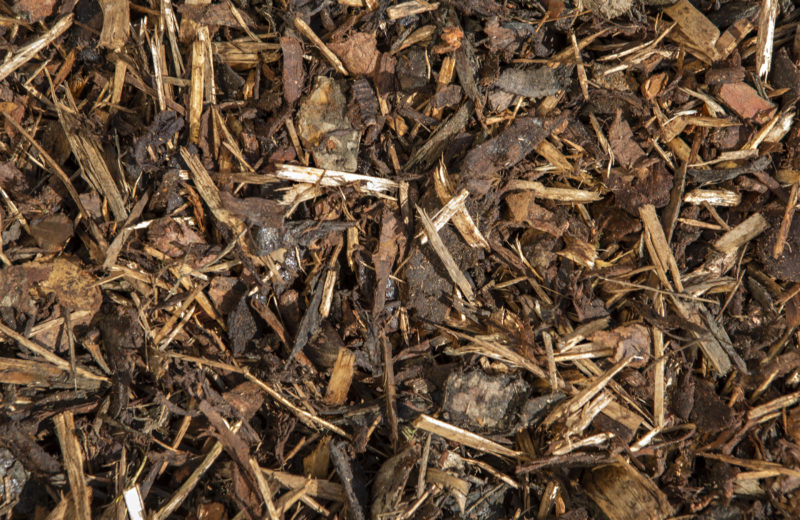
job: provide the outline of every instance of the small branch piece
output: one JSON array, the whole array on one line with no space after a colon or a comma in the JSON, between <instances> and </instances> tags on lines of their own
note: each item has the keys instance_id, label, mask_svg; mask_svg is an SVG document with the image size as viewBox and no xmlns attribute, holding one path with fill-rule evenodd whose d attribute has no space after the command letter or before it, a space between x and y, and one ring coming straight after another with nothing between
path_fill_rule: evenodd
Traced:
<instances>
[{"instance_id":1,"label":"small branch piece","mask_svg":"<svg viewBox=\"0 0 800 520\"><path fill-rule=\"evenodd\" d=\"M29 44L17 51L11 58L4 61L0 67L0 82L30 60L37 54L60 36L71 27L74 15L70 14L60 20L47 32Z\"/></svg>"}]
</instances>

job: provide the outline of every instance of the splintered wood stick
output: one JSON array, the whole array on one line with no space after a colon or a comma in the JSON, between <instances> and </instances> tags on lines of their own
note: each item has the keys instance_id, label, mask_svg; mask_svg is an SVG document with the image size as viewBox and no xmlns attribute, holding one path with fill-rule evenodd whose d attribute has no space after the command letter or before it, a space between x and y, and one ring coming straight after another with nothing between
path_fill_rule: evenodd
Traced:
<instances>
[{"instance_id":1,"label":"splintered wood stick","mask_svg":"<svg viewBox=\"0 0 800 520\"><path fill-rule=\"evenodd\" d=\"M431 219L435 229L438 231L442 229L451 219L453 215L464 207L464 202L470 193L466 190L462 190L462 192L457 196L450 199ZM425 245L428 241L427 237L423 231L419 231L415 237L416 239L420 239L420 244Z\"/></svg>"},{"instance_id":2,"label":"splintered wood stick","mask_svg":"<svg viewBox=\"0 0 800 520\"><path fill-rule=\"evenodd\" d=\"M558 405L543 421L543 426L548 426L552 424L556 421L569 415L576 413L598 393L603 390L613 378L618 373L634 360L633 356L622 360L613 366L604 374L596 378L594 382L568 400Z\"/></svg>"},{"instance_id":3,"label":"splintered wood stick","mask_svg":"<svg viewBox=\"0 0 800 520\"><path fill-rule=\"evenodd\" d=\"M463 190L457 195L455 195L443 161L440 161L439 165L434 172L434 184L435 190L440 201L448 207L453 200L463 196L463 199L455 209L451 218L456 228L467 243L472 247L480 247L490 251L491 248L467 210L465 205L466 199L469 195L468 190Z\"/></svg>"},{"instance_id":4,"label":"splintered wood stick","mask_svg":"<svg viewBox=\"0 0 800 520\"><path fill-rule=\"evenodd\" d=\"M296 16L293 23L296 29L313 43L322 54L325 59L341 74L345 76L350 76L347 70L339 59L316 34L299 16Z\"/></svg>"},{"instance_id":5,"label":"splintered wood stick","mask_svg":"<svg viewBox=\"0 0 800 520\"><path fill-rule=\"evenodd\" d=\"M570 188L563 188L547 187L537 181L529 181L520 179L516 179L509 182L508 188L529 191L533 192L537 198L552 200L560 202L575 203L581 204L594 202L603 198L599 193L590 191Z\"/></svg>"},{"instance_id":6,"label":"splintered wood stick","mask_svg":"<svg viewBox=\"0 0 800 520\"><path fill-rule=\"evenodd\" d=\"M209 38L208 27L202 26L196 31L196 38L192 45L191 74L191 83L189 99L189 106L187 111L189 115L189 141L196 144L199 142L200 126L205 88L205 41Z\"/></svg>"},{"instance_id":7,"label":"splintered wood stick","mask_svg":"<svg viewBox=\"0 0 800 520\"><path fill-rule=\"evenodd\" d=\"M771 67L775 30L775 25L778 7L778 0L762 0L762 5L759 14L758 27L756 43L756 66L758 75L763 79L766 78Z\"/></svg>"},{"instance_id":8,"label":"splintered wood stick","mask_svg":"<svg viewBox=\"0 0 800 520\"><path fill-rule=\"evenodd\" d=\"M513 458L521 457L523 453L519 451L512 450L474 433L433 418L422 413L413 423L414 427L443 437L448 440L471 447L478 450L502 456Z\"/></svg>"},{"instance_id":9,"label":"splintered wood stick","mask_svg":"<svg viewBox=\"0 0 800 520\"><path fill-rule=\"evenodd\" d=\"M787 204L773 249L773 258L776 259L781 256L785 247L790 227L796 210L798 199L798 184L796 181L792 186Z\"/></svg>"},{"instance_id":10,"label":"splintered wood stick","mask_svg":"<svg viewBox=\"0 0 800 520\"><path fill-rule=\"evenodd\" d=\"M444 265L452 281L461 291L467 300L472 301L474 298L474 292L471 285L457 265L451 254L444 244L430 219L424 211L417 205L417 210L424 229L432 247L437 254Z\"/></svg>"},{"instance_id":11,"label":"splintered wood stick","mask_svg":"<svg viewBox=\"0 0 800 520\"><path fill-rule=\"evenodd\" d=\"M53 419L62 453L70 487L74 498L75 515L78 520L91 520L90 492L86 480L86 476L83 469L83 457L81 446L75 433L76 428L73 415L70 411L57 414Z\"/></svg>"},{"instance_id":12,"label":"splintered wood stick","mask_svg":"<svg viewBox=\"0 0 800 520\"><path fill-rule=\"evenodd\" d=\"M11 58L6 60L0 67L0 82L30 60L39 52L55 40L71 27L73 20L73 14L69 14L57 22L52 28L35 40L27 45L17 50Z\"/></svg>"},{"instance_id":13,"label":"splintered wood stick","mask_svg":"<svg viewBox=\"0 0 800 520\"><path fill-rule=\"evenodd\" d=\"M656 213L655 208L652 204L645 204L639 208L639 212L651 245L653 250L649 252L654 253L653 260L657 267L660 273L670 272L676 288L678 292L683 292L683 287L679 270L675 259L671 249L668 244L661 224Z\"/></svg>"},{"instance_id":14,"label":"splintered wood stick","mask_svg":"<svg viewBox=\"0 0 800 520\"><path fill-rule=\"evenodd\" d=\"M347 348L340 348L336 361L331 374L324 400L329 406L342 406L346 401L354 373L355 354Z\"/></svg>"},{"instance_id":15,"label":"splintered wood stick","mask_svg":"<svg viewBox=\"0 0 800 520\"><path fill-rule=\"evenodd\" d=\"M15 341L21 346L30 351L42 357L50 363L65 372L71 372L72 368L69 362L61 358L49 350L41 346L12 329L1 323L0 324L0 332L11 339ZM103 381L109 381L106 377L97 375L92 372L81 367L75 367L75 374L90 380Z\"/></svg>"},{"instance_id":16,"label":"splintered wood stick","mask_svg":"<svg viewBox=\"0 0 800 520\"><path fill-rule=\"evenodd\" d=\"M223 450L222 442L216 441L203 460L183 483L162 508L152 515L151 520L164 520L170 516L183 502L197 485L200 479L221 454ZM243 422L239 421L231 427L231 431L236 433Z\"/></svg>"},{"instance_id":17,"label":"splintered wood stick","mask_svg":"<svg viewBox=\"0 0 800 520\"><path fill-rule=\"evenodd\" d=\"M727 232L714 243L714 247L722 253L726 253L735 249L748 242L769 228L769 224L763 216L759 213L755 213L734 228Z\"/></svg>"},{"instance_id":18,"label":"splintered wood stick","mask_svg":"<svg viewBox=\"0 0 800 520\"><path fill-rule=\"evenodd\" d=\"M341 186L352 183L362 183L365 190L376 192L394 190L398 188L398 183L388 179L333 170L286 164L276 164L276 174L279 179L330 187Z\"/></svg>"}]
</instances>

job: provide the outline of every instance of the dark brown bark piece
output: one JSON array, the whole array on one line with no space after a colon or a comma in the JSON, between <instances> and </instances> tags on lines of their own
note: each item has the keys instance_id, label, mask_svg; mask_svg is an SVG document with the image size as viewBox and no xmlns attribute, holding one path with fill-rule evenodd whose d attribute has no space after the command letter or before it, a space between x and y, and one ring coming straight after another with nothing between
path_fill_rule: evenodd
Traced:
<instances>
[{"instance_id":1,"label":"dark brown bark piece","mask_svg":"<svg viewBox=\"0 0 800 520\"><path fill-rule=\"evenodd\" d=\"M699 431L705 433L714 433L729 428L733 425L735 417L733 411L717 394L712 384L704 380L696 380L692 411L689 418L696 424Z\"/></svg>"},{"instance_id":2,"label":"dark brown bark piece","mask_svg":"<svg viewBox=\"0 0 800 520\"><path fill-rule=\"evenodd\" d=\"M248 299L246 295L241 297L229 315L227 320L228 334L231 341L231 349L234 357L242 354L250 341L256 336L258 330L258 326L248 303Z\"/></svg>"},{"instance_id":3,"label":"dark brown bark piece","mask_svg":"<svg viewBox=\"0 0 800 520\"><path fill-rule=\"evenodd\" d=\"M540 143L550 135L554 129L561 125L563 118L559 118L553 121L544 121L538 118L530 117L522 117L516 119L513 124L499 135L472 149L467 155L462 165L460 181L469 191L478 195L484 195L489 192L492 183L496 181L495 175L499 170L510 168L522 160Z\"/></svg>"},{"instance_id":4,"label":"dark brown bark piece","mask_svg":"<svg viewBox=\"0 0 800 520\"><path fill-rule=\"evenodd\" d=\"M385 461L375 477L372 489L370 515L371 520L380 520L383 514L394 511L402 495L407 481L418 459L418 450L411 444L401 452Z\"/></svg>"},{"instance_id":5,"label":"dark brown bark piece","mask_svg":"<svg viewBox=\"0 0 800 520\"><path fill-rule=\"evenodd\" d=\"M472 107L471 103L467 102L459 108L459 110L442 123L432 134L430 138L421 146L414 151L406 163L405 168L411 170L415 169L415 167L420 166L425 169L429 168L438 160L442 153L455 136L464 130L469 119Z\"/></svg>"},{"instance_id":6,"label":"dark brown bark piece","mask_svg":"<svg viewBox=\"0 0 800 520\"><path fill-rule=\"evenodd\" d=\"M48 252L56 251L62 248L69 238L74 234L73 221L63 214L57 214L55 215L50 215L31 221L30 226L31 232L39 247Z\"/></svg>"},{"instance_id":7,"label":"dark brown bark piece","mask_svg":"<svg viewBox=\"0 0 800 520\"><path fill-rule=\"evenodd\" d=\"M376 278L372 312L376 320L383 310L386 300L386 288L396 256L404 248L405 238L401 233L399 221L390 206L386 204L382 216L382 222L377 249L373 255L373 263L375 267L375 274Z\"/></svg>"},{"instance_id":8,"label":"dark brown bark piece","mask_svg":"<svg viewBox=\"0 0 800 520\"><path fill-rule=\"evenodd\" d=\"M777 258L773 258L774 245L777 239L781 221L780 216L774 215L769 218L770 226L769 230L757 239L757 250L759 258L763 264L766 273L780 280L795 282L800 282L800 214L795 214L792 219L786 239L786 243L781 254Z\"/></svg>"},{"instance_id":9,"label":"dark brown bark piece","mask_svg":"<svg viewBox=\"0 0 800 520\"><path fill-rule=\"evenodd\" d=\"M555 69L546 66L530 70L510 69L504 70L493 85L507 92L534 99L555 94L569 85L574 67L564 66Z\"/></svg>"},{"instance_id":10,"label":"dark brown bark piece","mask_svg":"<svg viewBox=\"0 0 800 520\"><path fill-rule=\"evenodd\" d=\"M621 112L617 111L616 119L609 130L609 141L616 160L623 166L624 171L612 170L607 180L607 185L616 196L616 204L630 213L635 214L639 206L646 204L652 204L656 207L663 207L669 202L670 192L672 188L672 178L661 161L655 158L648 158L644 151L635 140L631 129L627 121L622 118Z\"/></svg>"},{"instance_id":11,"label":"dark brown bark piece","mask_svg":"<svg viewBox=\"0 0 800 520\"><path fill-rule=\"evenodd\" d=\"M447 413L450 420L470 431L496 432L508 429L513 423L515 416L530 393L530 387L521 377L503 374L492 376L480 370L474 370L464 373L452 372L445 385L445 395L442 409Z\"/></svg>"},{"instance_id":12,"label":"dark brown bark piece","mask_svg":"<svg viewBox=\"0 0 800 520\"><path fill-rule=\"evenodd\" d=\"M354 461L349 452L349 447L347 442L335 440L330 443L330 451L331 461L344 488L347 504L351 517L355 520L366 520L366 505L368 502L368 491L364 481L364 475L362 471L358 471L354 466Z\"/></svg>"}]
</instances>

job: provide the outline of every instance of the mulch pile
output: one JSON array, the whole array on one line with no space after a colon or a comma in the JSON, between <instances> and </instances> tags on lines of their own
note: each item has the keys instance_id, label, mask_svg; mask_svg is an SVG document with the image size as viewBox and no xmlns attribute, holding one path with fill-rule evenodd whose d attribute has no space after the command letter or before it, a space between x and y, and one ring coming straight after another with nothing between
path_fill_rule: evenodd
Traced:
<instances>
[{"instance_id":1,"label":"mulch pile","mask_svg":"<svg viewBox=\"0 0 800 520\"><path fill-rule=\"evenodd\" d=\"M800 219L797 212L800 181L800 8L784 0L439 0L19 0L0 3L0 231L0 513L6 518L161 519L337 518L383 520L451 518L497 519L796 518L800 516Z\"/></svg>"}]
</instances>

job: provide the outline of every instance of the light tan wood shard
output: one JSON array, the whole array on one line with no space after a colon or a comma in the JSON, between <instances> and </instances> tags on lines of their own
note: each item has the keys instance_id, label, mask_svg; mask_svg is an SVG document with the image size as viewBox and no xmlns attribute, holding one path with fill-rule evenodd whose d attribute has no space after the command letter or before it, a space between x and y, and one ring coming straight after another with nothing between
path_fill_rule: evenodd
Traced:
<instances>
[{"instance_id":1,"label":"light tan wood shard","mask_svg":"<svg viewBox=\"0 0 800 520\"><path fill-rule=\"evenodd\" d=\"M325 500L330 500L340 502L345 501L345 493L342 485L331 481L320 479L309 479L304 476L292 474L287 472L273 470L261 468L262 473L285 489L295 489L303 487L308 481L308 487L305 489L308 495Z\"/></svg>"},{"instance_id":2,"label":"light tan wood shard","mask_svg":"<svg viewBox=\"0 0 800 520\"><path fill-rule=\"evenodd\" d=\"M265 476L261 471L257 461L254 457L250 457L248 463L254 474L258 490L262 497L266 506L267 511L267 515L270 520L279 520L280 516L277 511L275 504L272 499L272 491L270 488Z\"/></svg>"},{"instance_id":3,"label":"light tan wood shard","mask_svg":"<svg viewBox=\"0 0 800 520\"><path fill-rule=\"evenodd\" d=\"M67 472L68 479L74 499L75 515L78 520L91 520L90 491L88 487L83 467L83 456L80 443L75 433L76 428L72 412L63 412L53 418L60 447L62 452L64 465Z\"/></svg>"},{"instance_id":4,"label":"light tan wood shard","mask_svg":"<svg viewBox=\"0 0 800 520\"><path fill-rule=\"evenodd\" d=\"M670 517L673 513L673 509L666 496L651 479L642 474L619 456L618 463L597 467L587 471L583 483L588 494L611 520L661 520Z\"/></svg>"},{"instance_id":5,"label":"light tan wood shard","mask_svg":"<svg viewBox=\"0 0 800 520\"><path fill-rule=\"evenodd\" d=\"M469 193L464 190L457 197L463 196L463 200L453 213L452 220L456 228L470 247L481 247L489 251L490 247L467 210L465 204L466 199ZM442 161L434 172L434 185L437 196L446 207L454 197L454 191L447 175L447 171Z\"/></svg>"},{"instance_id":6,"label":"light tan wood shard","mask_svg":"<svg viewBox=\"0 0 800 520\"><path fill-rule=\"evenodd\" d=\"M69 14L55 23L51 29L30 43L19 49L0 65L0 82L30 60L38 53L62 35L65 31L71 27L73 20L73 15Z\"/></svg>"},{"instance_id":7,"label":"light tan wood shard","mask_svg":"<svg viewBox=\"0 0 800 520\"><path fill-rule=\"evenodd\" d=\"M578 412L596 395L606 387L616 374L633 361L633 356L618 362L602 375L598 377L584 389L569 399L557 405L549 415L543 420L542 425L546 427L561 419L565 419Z\"/></svg>"},{"instance_id":8,"label":"light tan wood shard","mask_svg":"<svg viewBox=\"0 0 800 520\"><path fill-rule=\"evenodd\" d=\"M378 0L337 0L338 4L343 5L350 7L354 7L359 8L365 7L371 10L376 9Z\"/></svg>"},{"instance_id":9,"label":"light tan wood shard","mask_svg":"<svg viewBox=\"0 0 800 520\"><path fill-rule=\"evenodd\" d=\"M474 433L433 418L424 414L422 414L413 421L413 426L418 429L433 433L453 442L471 447L478 450L497 455L506 457L515 458L523 456L523 452L512 450Z\"/></svg>"},{"instance_id":10,"label":"light tan wood shard","mask_svg":"<svg viewBox=\"0 0 800 520\"><path fill-rule=\"evenodd\" d=\"M683 292L683 287L679 270L673 254L666 239L663 229L656 213L655 208L652 204L645 204L639 208L639 213L643 223L647 237L648 249L653 257L653 261L660 274L670 272L676 288L678 291Z\"/></svg>"},{"instance_id":11,"label":"light tan wood shard","mask_svg":"<svg viewBox=\"0 0 800 520\"><path fill-rule=\"evenodd\" d=\"M756 44L756 69L759 76L763 79L767 78L771 65L775 32L775 25L778 8L779 0L762 0L761 9L759 13L758 28Z\"/></svg>"},{"instance_id":12,"label":"light tan wood shard","mask_svg":"<svg viewBox=\"0 0 800 520\"><path fill-rule=\"evenodd\" d=\"M734 228L727 232L714 243L714 247L722 253L726 253L735 249L748 242L770 227L765 218L759 213L755 213Z\"/></svg>"},{"instance_id":13,"label":"light tan wood shard","mask_svg":"<svg viewBox=\"0 0 800 520\"><path fill-rule=\"evenodd\" d=\"M730 464L753 470L774 472L775 475L781 475L790 476L796 478L800 478L800 470L783 466L776 463L762 460L752 459L742 459L723 454L709 453L698 453L698 455L707 458L721 461Z\"/></svg>"},{"instance_id":14,"label":"light tan wood shard","mask_svg":"<svg viewBox=\"0 0 800 520\"><path fill-rule=\"evenodd\" d=\"M529 191L533 192L536 197L560 202L575 203L581 204L594 202L602 199L602 195L598 193L586 190L567 188L562 188L546 187L541 183L536 181L518 180L513 180L508 185L508 189Z\"/></svg>"},{"instance_id":15,"label":"light tan wood shard","mask_svg":"<svg viewBox=\"0 0 800 520\"><path fill-rule=\"evenodd\" d=\"M188 111L189 117L189 142L197 144L199 141L201 119L205 88L205 43L209 36L208 27L202 26L196 30L196 38L192 45L191 74L191 80Z\"/></svg>"},{"instance_id":16,"label":"light tan wood shard","mask_svg":"<svg viewBox=\"0 0 800 520\"><path fill-rule=\"evenodd\" d=\"M298 15L294 19L294 25L297 30L314 44L324 57L338 72L344 76L350 76L347 70L339 59L316 34Z\"/></svg>"},{"instance_id":17,"label":"light tan wood shard","mask_svg":"<svg viewBox=\"0 0 800 520\"><path fill-rule=\"evenodd\" d=\"M340 171L286 164L276 164L276 175L279 179L328 187L333 187L356 183L361 183L363 188L368 191L379 192L391 191L398 188L398 183L392 180Z\"/></svg>"},{"instance_id":18,"label":"light tan wood shard","mask_svg":"<svg viewBox=\"0 0 800 520\"><path fill-rule=\"evenodd\" d=\"M722 189L714 190L694 189L684 195L684 202L690 204L701 205L706 202L712 206L732 207L737 206L741 203L741 194L737 192Z\"/></svg>"},{"instance_id":19,"label":"light tan wood shard","mask_svg":"<svg viewBox=\"0 0 800 520\"><path fill-rule=\"evenodd\" d=\"M393 6L387 7L386 12L387 16L393 21L402 18L431 11L438 9L440 3L436 2L430 3L423 0L413 0L401 3Z\"/></svg>"},{"instance_id":20,"label":"light tan wood shard","mask_svg":"<svg viewBox=\"0 0 800 520\"><path fill-rule=\"evenodd\" d=\"M129 0L99 0L100 5L103 12L103 25L99 41L99 46L112 50L117 51L124 47L128 39L130 28L130 11Z\"/></svg>"},{"instance_id":21,"label":"light tan wood shard","mask_svg":"<svg viewBox=\"0 0 800 520\"><path fill-rule=\"evenodd\" d=\"M325 403L331 406L341 406L346 402L354 372L355 354L350 350L346 348L340 348L331 375L325 397Z\"/></svg>"},{"instance_id":22,"label":"light tan wood shard","mask_svg":"<svg viewBox=\"0 0 800 520\"><path fill-rule=\"evenodd\" d=\"M216 42L210 43L214 54L219 56L221 60L231 67L236 70L245 70L254 68L258 66L262 63L270 63L280 60L281 57L279 44L267 42L257 42L249 40L247 41L236 41Z\"/></svg>"},{"instance_id":23,"label":"light tan wood shard","mask_svg":"<svg viewBox=\"0 0 800 520\"><path fill-rule=\"evenodd\" d=\"M755 25L746 17L740 19L733 24L720 36L715 45L720 60L727 58L753 29Z\"/></svg>"},{"instance_id":24,"label":"light tan wood shard","mask_svg":"<svg viewBox=\"0 0 800 520\"><path fill-rule=\"evenodd\" d=\"M535 151L546 159L546 160L560 171L567 172L571 172L573 168L569 161L550 141L545 139L534 148Z\"/></svg>"},{"instance_id":25,"label":"light tan wood shard","mask_svg":"<svg viewBox=\"0 0 800 520\"><path fill-rule=\"evenodd\" d=\"M466 299L470 301L474 300L474 292L470 283L458 267L450 252L446 247L427 214L417 205L417 211L421 222L432 247L444 265L453 283L459 288Z\"/></svg>"},{"instance_id":26,"label":"light tan wood shard","mask_svg":"<svg viewBox=\"0 0 800 520\"><path fill-rule=\"evenodd\" d=\"M678 30L671 33L669 37L685 45L690 52L702 61L710 64L717 59L716 43L720 36L720 31L706 16L686 0L681 0L675 4L662 10L676 22Z\"/></svg>"},{"instance_id":27,"label":"light tan wood shard","mask_svg":"<svg viewBox=\"0 0 800 520\"><path fill-rule=\"evenodd\" d=\"M437 231L441 230L452 218L454 214L464 207L464 203L469 194L469 192L465 189L456 196L450 199L431 219L434 226ZM420 244L425 245L428 241L427 237L423 231L419 231L415 237L415 238L420 240Z\"/></svg>"},{"instance_id":28,"label":"light tan wood shard","mask_svg":"<svg viewBox=\"0 0 800 520\"><path fill-rule=\"evenodd\" d=\"M56 388L69 386L92 391L99 389L101 381L78 376L67 383L64 377L66 370L44 362L4 357L0 357L0 383L4 384L17 385L29 387Z\"/></svg>"}]
</instances>

